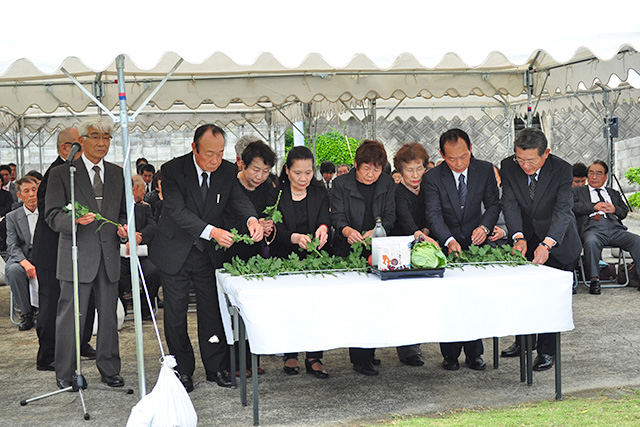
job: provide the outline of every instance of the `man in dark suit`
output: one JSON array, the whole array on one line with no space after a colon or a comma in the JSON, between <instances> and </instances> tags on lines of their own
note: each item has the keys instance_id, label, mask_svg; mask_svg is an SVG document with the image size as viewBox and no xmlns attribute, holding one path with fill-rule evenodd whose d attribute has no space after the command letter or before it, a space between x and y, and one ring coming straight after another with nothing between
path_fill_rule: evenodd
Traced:
<instances>
[{"instance_id":1,"label":"man in dark suit","mask_svg":"<svg viewBox=\"0 0 640 427\"><path fill-rule=\"evenodd\" d=\"M119 351L116 310L118 297L118 281L120 273L119 238L127 238L126 226L105 225L98 231L99 224L94 213L88 213L75 220L77 229L80 332L84 327L86 318L94 313L88 313L89 299L93 288L98 312L98 330L96 363L104 382L111 387L121 387L125 384L120 374L121 365ZM46 221L53 230L59 233L57 268L57 277L60 281L60 296L58 304L55 345L55 367L58 387L63 388L75 385L74 373L76 369L73 295L72 222L68 213L62 209L70 203L70 186L69 165L63 165L51 170L46 195ZM76 201L107 218L120 224L126 223L126 209L122 168L103 160L109 150L113 125L108 119L98 117L85 120L79 125L80 141L83 151L82 156L73 163L76 169L74 181Z\"/></svg>"},{"instance_id":2,"label":"man in dark suit","mask_svg":"<svg viewBox=\"0 0 640 427\"><path fill-rule=\"evenodd\" d=\"M449 253L468 249L471 244L478 245L488 242L487 237L493 230L500 212L498 189L492 164L472 157L472 145L466 132L459 129L451 129L440 136L440 153L445 161L424 176L426 213L428 226L432 234ZM443 359L443 367L448 370L459 370L458 358L463 348L466 356L466 363L471 369L484 370L486 365L481 356L484 350L481 339L467 342L440 343Z\"/></svg>"},{"instance_id":3,"label":"man in dark suit","mask_svg":"<svg viewBox=\"0 0 640 427\"><path fill-rule=\"evenodd\" d=\"M583 245L586 268L585 273L590 280L590 294L600 295L601 291L599 276L599 263L603 247L607 245L616 246L630 252L637 266L640 261L640 236L627 231L627 227L623 225L622 220L628 215L628 208L617 191L605 185L608 179L608 167L605 162L598 160L589 165L587 179L588 185L573 188L574 205L573 210L576 216Z\"/></svg>"},{"instance_id":4,"label":"man in dark suit","mask_svg":"<svg viewBox=\"0 0 640 427\"><path fill-rule=\"evenodd\" d=\"M32 252L32 261L35 266L38 279L39 311L36 328L39 342L39 347L37 355L36 368L42 371L54 371L55 329L58 301L60 294L60 285L56 275L56 266L58 243L58 233L53 231L45 221L45 205L46 191L51 170L56 167L63 164L71 149L73 143L78 142L79 134L77 128L68 128L58 132L57 147L58 156L49 167L38 187L38 209L40 213L36 227ZM95 359L95 350L89 343L92 335L94 316L88 316L81 340L81 355L90 359ZM88 313L92 313L96 310L93 294L90 299ZM79 151L74 160L80 157L81 153Z\"/></svg>"},{"instance_id":5,"label":"man in dark suit","mask_svg":"<svg viewBox=\"0 0 640 427\"><path fill-rule=\"evenodd\" d=\"M33 286L37 286L36 270L31 261L33 236L39 213L37 203L37 181L31 177L22 177L16 184L18 198L24 202L23 206L7 214L6 218L7 226L7 253L8 257L5 268L7 282L20 308L22 315L22 321L19 326L20 331L30 330L34 325L34 306L38 306L38 302L31 300L29 288L31 282Z\"/></svg>"},{"instance_id":6,"label":"man in dark suit","mask_svg":"<svg viewBox=\"0 0 640 427\"><path fill-rule=\"evenodd\" d=\"M515 142L515 155L504 159L501 164L503 192L502 201L504 215L509 234L514 243L514 250L518 250L530 261L567 271L574 271L581 249L573 208L573 201L571 189L573 177L571 164L551 154L545 135L538 129L526 128L517 135ZM538 354L534 362L533 370L540 371L550 369L553 365L553 357L555 353L555 333L539 334L537 341ZM517 341L502 353L502 357L513 357L519 355L520 347Z\"/></svg>"},{"instance_id":7,"label":"man in dark suit","mask_svg":"<svg viewBox=\"0 0 640 427\"><path fill-rule=\"evenodd\" d=\"M228 248L233 244L232 233L222 228L225 208L229 206L236 212L236 216L246 221L253 241L262 240L263 229L256 218L255 208L243 193L236 177L238 171L237 167L223 159L225 144L224 131L215 125L204 125L195 130L192 152L172 160L162 166L163 211L150 250L151 261L161 269L164 299L164 318L165 334L170 353L175 355L178 364L176 368L182 383L187 391L193 390L192 376L195 368L195 357L187 330L187 313L190 283L195 288L196 296L199 346L208 381L213 381L223 387L230 387L229 366L229 350L224 332L219 309L214 270L221 267L224 260L224 251L215 249L216 243Z\"/></svg>"}]
</instances>

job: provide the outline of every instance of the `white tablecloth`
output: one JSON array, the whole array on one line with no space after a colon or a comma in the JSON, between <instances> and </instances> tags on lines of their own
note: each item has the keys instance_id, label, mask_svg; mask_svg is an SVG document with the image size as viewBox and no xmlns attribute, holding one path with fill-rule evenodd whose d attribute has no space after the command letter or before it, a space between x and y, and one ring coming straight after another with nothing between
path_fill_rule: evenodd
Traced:
<instances>
[{"instance_id":1,"label":"white tablecloth","mask_svg":"<svg viewBox=\"0 0 640 427\"><path fill-rule=\"evenodd\" d=\"M543 266L518 266L520 267L472 268L446 270L444 278L424 278L381 281L378 276L350 273L330 277L295 275L249 280L217 272L217 282L226 334L231 344L231 321L222 292L242 315L253 353L262 354L327 350L346 347L385 347L419 343L463 341L496 336L568 331L574 328L572 314L572 273Z\"/></svg>"}]
</instances>

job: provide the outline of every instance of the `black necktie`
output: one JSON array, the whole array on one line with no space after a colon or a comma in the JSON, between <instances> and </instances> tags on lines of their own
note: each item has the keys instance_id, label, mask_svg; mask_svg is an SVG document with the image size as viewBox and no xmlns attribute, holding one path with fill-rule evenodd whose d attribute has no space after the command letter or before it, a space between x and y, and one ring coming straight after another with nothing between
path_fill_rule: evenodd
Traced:
<instances>
[{"instance_id":1,"label":"black necktie","mask_svg":"<svg viewBox=\"0 0 640 427\"><path fill-rule=\"evenodd\" d=\"M103 197L103 182L100 175L101 168L96 165L92 169L95 173L93 183L93 187L96 200L98 206L98 210L101 211L102 207Z\"/></svg>"},{"instance_id":2,"label":"black necktie","mask_svg":"<svg viewBox=\"0 0 640 427\"><path fill-rule=\"evenodd\" d=\"M200 187L201 189L201 193L203 202L207 201L206 200L208 189L208 173L206 172L202 172L201 177L202 175L202 182Z\"/></svg>"},{"instance_id":3,"label":"black necktie","mask_svg":"<svg viewBox=\"0 0 640 427\"><path fill-rule=\"evenodd\" d=\"M604 202L606 203L605 199L603 197L601 191L603 190L600 188L596 188L595 190L597 193L598 199L599 197L600 202Z\"/></svg>"},{"instance_id":4,"label":"black necktie","mask_svg":"<svg viewBox=\"0 0 640 427\"><path fill-rule=\"evenodd\" d=\"M531 200L533 200L535 196L536 188L537 185L536 174L531 174L533 175L529 175L530 180L529 187L529 192Z\"/></svg>"},{"instance_id":5,"label":"black necktie","mask_svg":"<svg viewBox=\"0 0 640 427\"><path fill-rule=\"evenodd\" d=\"M466 203L467 191L467 185L465 181L465 176L462 174L460 174L459 177L458 194L461 207L463 210Z\"/></svg>"}]
</instances>

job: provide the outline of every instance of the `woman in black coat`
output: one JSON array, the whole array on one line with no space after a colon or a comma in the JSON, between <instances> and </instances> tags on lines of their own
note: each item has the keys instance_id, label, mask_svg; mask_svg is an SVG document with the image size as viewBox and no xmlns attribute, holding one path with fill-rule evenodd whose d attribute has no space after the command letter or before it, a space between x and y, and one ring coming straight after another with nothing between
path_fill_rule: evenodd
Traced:
<instances>
[{"instance_id":1,"label":"woman in black coat","mask_svg":"<svg viewBox=\"0 0 640 427\"><path fill-rule=\"evenodd\" d=\"M302 146L291 148L288 154L286 162L282 170L279 187L281 194L278 209L282 215L282 223L275 224L275 238L271 251L271 256L286 257L293 252L303 254L298 249L306 249L307 245L311 240L311 236L320 240L319 250L323 248L328 240L330 224L328 193L322 184L314 179L314 160L313 155L309 149ZM323 379L329 377L321 362L322 351L306 353L305 366L307 373ZM296 352L285 354L284 372L290 375L298 374L299 370Z\"/></svg>"},{"instance_id":2,"label":"woman in black coat","mask_svg":"<svg viewBox=\"0 0 640 427\"><path fill-rule=\"evenodd\" d=\"M339 176L335 179L331 194L331 219L335 229L334 244L334 251L337 256L348 256L352 243L361 242L372 235L376 217L380 217L385 230L392 231L396 219L395 190L396 185L391 175L381 172L387 163L386 152L383 145L377 141L365 140L356 152L354 168L346 174ZM380 362L374 357L375 349L350 348L350 358L355 371L365 375L377 375L378 371L373 365Z\"/></svg>"}]
</instances>

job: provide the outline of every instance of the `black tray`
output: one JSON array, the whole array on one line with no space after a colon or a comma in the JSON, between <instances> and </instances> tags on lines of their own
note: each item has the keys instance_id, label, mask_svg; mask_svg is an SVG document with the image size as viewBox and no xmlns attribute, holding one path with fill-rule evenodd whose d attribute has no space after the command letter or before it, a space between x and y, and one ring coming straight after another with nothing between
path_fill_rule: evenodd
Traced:
<instances>
[{"instance_id":1,"label":"black tray","mask_svg":"<svg viewBox=\"0 0 640 427\"><path fill-rule=\"evenodd\" d=\"M429 269L410 269L388 270L383 271L379 270L375 267L370 267L372 273L380 276L381 280L397 279L406 278L411 278L424 277L422 278L436 277L443 278L444 274L445 268Z\"/></svg>"}]
</instances>

